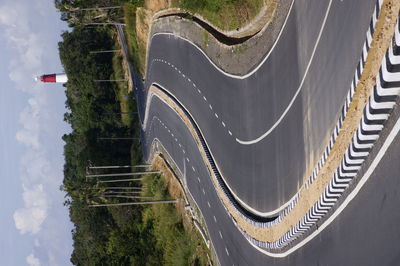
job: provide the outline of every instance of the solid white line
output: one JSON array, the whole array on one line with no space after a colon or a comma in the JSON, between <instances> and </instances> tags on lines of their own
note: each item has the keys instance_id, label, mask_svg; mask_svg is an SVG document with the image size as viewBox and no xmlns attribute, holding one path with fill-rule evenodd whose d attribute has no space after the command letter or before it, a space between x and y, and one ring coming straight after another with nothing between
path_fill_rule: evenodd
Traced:
<instances>
[{"instance_id":1,"label":"solid white line","mask_svg":"<svg viewBox=\"0 0 400 266\"><path fill-rule=\"evenodd\" d=\"M310 67L312 62L317 48L325 26L328 16L332 2L332 0L330 0L329 4L327 8L323 22L321 27L315 44L311 56L304 74L300 84L297 90L289 104L286 108L285 110L280 117L269 130L259 137L253 140L243 141L245 140L239 140L237 137L236 140L237 142L244 145L248 145L256 143L268 136L280 123L288 112L299 94L306 78Z\"/></svg>"},{"instance_id":2,"label":"solid white line","mask_svg":"<svg viewBox=\"0 0 400 266\"><path fill-rule=\"evenodd\" d=\"M336 219L347 206L357 195L361 189L368 180L374 171L397 135L400 130L400 118L399 118L390 133L376 156L370 165L368 169L355 187L344 201L328 219L316 230L311 234L299 243L285 252L281 253L272 253L264 250L255 245L249 241L250 244L261 252L269 256L274 257L283 257L287 256L303 246L314 238L326 228L330 224Z\"/></svg>"},{"instance_id":3,"label":"solid white line","mask_svg":"<svg viewBox=\"0 0 400 266\"><path fill-rule=\"evenodd\" d=\"M291 12L293 5L295 1L292 1L291 5L288 11L288 13L283 24L277 37L273 45L269 51L263 59L257 66L257 67L250 72L242 76L228 73L223 70L216 65L201 48L190 40L172 33L163 32L154 34L151 38L152 40L155 36L160 35L166 35L181 39L189 43L196 48L203 54L213 67L223 74L229 77L237 79L244 79L254 74L265 62L267 60L277 44L284 30Z\"/></svg>"}]
</instances>

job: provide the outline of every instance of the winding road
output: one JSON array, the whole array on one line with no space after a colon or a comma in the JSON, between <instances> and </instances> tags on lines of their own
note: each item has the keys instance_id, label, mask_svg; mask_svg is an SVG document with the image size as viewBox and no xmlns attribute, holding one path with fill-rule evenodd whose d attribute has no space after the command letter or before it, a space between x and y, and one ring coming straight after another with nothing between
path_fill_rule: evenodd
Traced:
<instances>
[{"instance_id":1,"label":"winding road","mask_svg":"<svg viewBox=\"0 0 400 266\"><path fill-rule=\"evenodd\" d=\"M335 219L323 228L306 243L306 235L289 248L303 242L300 247L279 258L266 254L253 246L238 229L217 194L216 189L193 134L179 115L167 102L159 97L148 98L152 86L164 91L187 112L198 127L223 180L235 199L250 213L262 217L274 216L290 201L311 174L330 142L353 82L357 77L365 53L366 34L371 28L371 18L379 2L374 0L356 1L346 1L295 0L291 8L281 33L273 49L260 58L260 65L245 76L230 75L217 68L203 52L190 41L168 33L160 33L152 36L148 62L147 76L144 85L137 77L135 83L140 117L144 127L142 138L144 158L149 159L151 146L155 140L166 150L176 166L184 175L188 189L202 212L221 265L391 265L397 263L400 250L397 240L400 235L397 225L400 215L395 209L400 200L397 190L400 181L397 177L400 170L400 165L392 162L400 161L400 140L397 136L397 122L400 116L398 111L394 111L385 127L391 134L385 139L392 142L380 142L374 148L376 152L383 151L381 160L377 163L368 157L363 167L372 171L364 186Z\"/></svg>"}]
</instances>

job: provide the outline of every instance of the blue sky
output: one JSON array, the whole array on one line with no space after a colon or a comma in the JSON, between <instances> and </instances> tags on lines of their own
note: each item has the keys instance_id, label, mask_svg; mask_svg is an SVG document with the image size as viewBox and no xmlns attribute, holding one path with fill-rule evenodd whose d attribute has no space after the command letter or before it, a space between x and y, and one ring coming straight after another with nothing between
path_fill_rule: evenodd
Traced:
<instances>
[{"instance_id":1,"label":"blue sky","mask_svg":"<svg viewBox=\"0 0 400 266\"><path fill-rule=\"evenodd\" d=\"M0 256L2 265L70 265L69 259L72 251L71 225L67 210L63 205L64 193L59 190L63 176L63 148L62 135L71 130L63 121L64 105L65 100L64 89L60 84L38 84L32 79L36 75L63 71L58 55L57 45L62 31L67 29L67 25L59 19L60 15L54 7L54 0L0 0L0 145L1 149L0 166L0 237Z\"/></svg>"}]
</instances>

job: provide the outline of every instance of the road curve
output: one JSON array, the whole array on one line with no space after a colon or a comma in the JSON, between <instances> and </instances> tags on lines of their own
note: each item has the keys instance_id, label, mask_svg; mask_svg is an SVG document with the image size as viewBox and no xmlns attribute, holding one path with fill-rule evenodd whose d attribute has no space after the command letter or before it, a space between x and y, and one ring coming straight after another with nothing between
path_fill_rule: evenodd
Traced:
<instances>
[{"instance_id":1,"label":"road curve","mask_svg":"<svg viewBox=\"0 0 400 266\"><path fill-rule=\"evenodd\" d=\"M222 74L212 66L204 55L191 45L183 40L172 36L162 35L153 38L150 50L147 87L154 81L167 89L186 106L199 124L222 172L230 186L240 199L256 210L263 212L274 210L289 200L293 196L321 155L328 141L351 83L355 67L358 62L375 1L367 1L360 7L352 1L333 1L328 11L329 1L296 1L278 43L266 62L252 76L242 80L233 79ZM241 145L235 138L252 139L266 132L276 122L286 109L298 89L304 76L303 88L282 121L268 137L253 145ZM322 23L328 13L324 29L316 46ZM304 75L311 58L315 46L315 54L306 76ZM342 36L348 41L337 43L337 36ZM320 69L327 69L321 75ZM289 161L292 167L286 167ZM225 156L231 154L236 156Z\"/></svg>"},{"instance_id":2,"label":"road curve","mask_svg":"<svg viewBox=\"0 0 400 266\"><path fill-rule=\"evenodd\" d=\"M396 185L395 173L399 170L395 165L391 164L392 160L398 160L399 154L395 152L400 146L398 138L394 138L393 142L382 161L375 170L368 182L373 182L376 187L372 197L364 192L371 189L371 185L362 190L343 212L341 216L332 222L318 237L318 241L314 240L304 246L300 252L296 252L282 259L273 259L258 252L248 243L227 214L216 194L212 183L208 177L207 169L202 161L196 144L185 125L175 113L159 99L154 97L149 108L149 118L145 137L144 147L149 147L153 139L157 138L172 156L180 169L187 169L186 176L190 190L202 210L222 265L256 265L265 264L284 265L291 264L308 265L315 261L315 254L319 254L317 263L337 265L352 265L356 264L371 265L381 262L388 265L394 262L399 251L390 247L389 251L378 248L384 244L394 244L399 233L393 220L388 221L380 219L374 214L380 211L384 215L393 215L393 206L400 200L390 185ZM372 244L361 240L367 230L371 234ZM383 185L376 185L377 180L380 175L387 176ZM200 120L203 114L201 111L199 115L190 108L196 119ZM365 221L362 216L354 215L355 209L370 220ZM365 256L366 250L372 253L374 257ZM367 197L373 206L363 203ZM219 144L211 145L212 150L218 149ZM391 204L383 205L388 197ZM186 79L187 75L181 71L180 75ZM185 86L177 87L181 90L188 90ZM176 97L181 101L185 103L185 98ZM168 61L162 58L164 64L168 65ZM265 156L265 151L260 151L261 156ZM144 98L146 92L144 91L140 97ZM371 233L370 228L377 232ZM254 192L258 188L251 188ZM210 137L205 134L208 141ZM312 111L308 109L307 114ZM306 116L302 113L304 120ZM343 239L347 241L343 243Z\"/></svg>"}]
</instances>

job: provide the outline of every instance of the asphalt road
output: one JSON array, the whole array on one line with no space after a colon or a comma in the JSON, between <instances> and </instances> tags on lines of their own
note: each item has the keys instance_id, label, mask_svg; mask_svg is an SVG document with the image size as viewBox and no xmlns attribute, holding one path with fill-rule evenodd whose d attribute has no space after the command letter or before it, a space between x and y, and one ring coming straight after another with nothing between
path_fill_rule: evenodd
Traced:
<instances>
[{"instance_id":1,"label":"asphalt road","mask_svg":"<svg viewBox=\"0 0 400 266\"><path fill-rule=\"evenodd\" d=\"M296 192L306 176L319 159L328 141L351 83L355 69L360 57L362 47L376 0L342 1L333 1L328 12L329 1L313 0L297 0L294 4L280 38L277 44L267 60L253 75L245 79L237 79L229 77L216 70L204 56L190 44L181 39L166 35L157 35L153 37L150 49L146 85L156 82L172 93L190 112L200 127L223 176L236 195L254 209L264 212L274 210L289 200ZM246 140L255 139L270 129L283 113L300 87L300 93L282 121L267 137L252 145L242 145L235 139ZM321 28L326 14L327 18L323 29ZM165 116L160 114L161 120Z\"/></svg>"},{"instance_id":2,"label":"asphalt road","mask_svg":"<svg viewBox=\"0 0 400 266\"><path fill-rule=\"evenodd\" d=\"M400 139L398 135L367 182L356 197L332 223L315 238L300 249L285 258L272 258L262 254L252 247L237 229L221 204L217 196L206 167L203 163L195 142L186 127L177 115L167 106L157 98L153 98L145 140L150 141L157 137L175 161L180 170L185 173L188 186L203 213L213 242L222 265L397 265L400 258L400 246L398 242L400 231L398 227L400 220L400 213L397 208L400 203L399 187L400 159ZM148 143L143 143L148 147Z\"/></svg>"}]
</instances>

